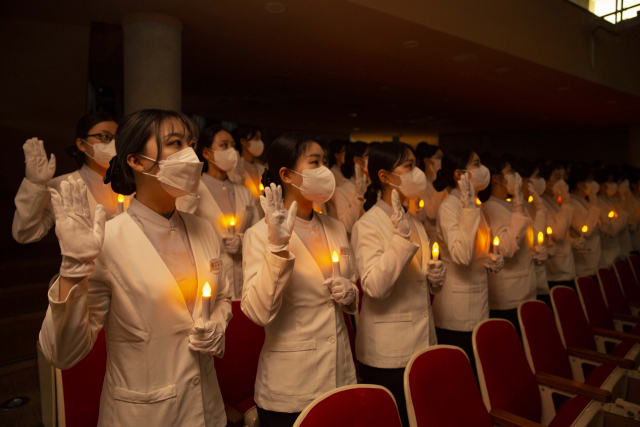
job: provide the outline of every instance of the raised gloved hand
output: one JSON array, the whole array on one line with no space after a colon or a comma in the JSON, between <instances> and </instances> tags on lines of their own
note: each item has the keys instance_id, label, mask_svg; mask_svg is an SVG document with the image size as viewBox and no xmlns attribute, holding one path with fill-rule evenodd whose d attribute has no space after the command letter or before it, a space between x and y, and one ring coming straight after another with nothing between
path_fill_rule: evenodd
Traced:
<instances>
[{"instance_id":1,"label":"raised gloved hand","mask_svg":"<svg viewBox=\"0 0 640 427\"><path fill-rule=\"evenodd\" d=\"M232 254L238 254L242 252L242 240L240 236L235 235L233 236L223 237L223 243L225 247L225 252Z\"/></svg>"},{"instance_id":2,"label":"raised gloved hand","mask_svg":"<svg viewBox=\"0 0 640 427\"><path fill-rule=\"evenodd\" d=\"M356 290L355 286L349 279L342 277L333 277L324 281L323 285L327 286L331 292L331 298L337 303L344 306L348 306L354 301L356 294Z\"/></svg>"},{"instance_id":3,"label":"raised gloved hand","mask_svg":"<svg viewBox=\"0 0 640 427\"><path fill-rule=\"evenodd\" d=\"M524 213L524 203L522 191L522 178L517 172L514 174L515 188L513 200L514 211L521 213Z\"/></svg>"},{"instance_id":4,"label":"raised gloved hand","mask_svg":"<svg viewBox=\"0 0 640 427\"><path fill-rule=\"evenodd\" d=\"M429 282L436 286L440 286L444 281L446 277L446 267L442 261L429 260L427 268L427 273L426 275Z\"/></svg>"},{"instance_id":5,"label":"raised gloved hand","mask_svg":"<svg viewBox=\"0 0 640 427\"><path fill-rule=\"evenodd\" d=\"M532 183L530 181L528 184L528 190L533 200L534 205L536 208L536 210L542 210L546 209L544 203L541 198L537 193Z\"/></svg>"},{"instance_id":6,"label":"raised gloved hand","mask_svg":"<svg viewBox=\"0 0 640 427\"><path fill-rule=\"evenodd\" d=\"M585 241L584 237L580 236L580 237L573 239L571 239L571 243L573 250L580 251L584 250L586 241Z\"/></svg>"},{"instance_id":7,"label":"raised gloved hand","mask_svg":"<svg viewBox=\"0 0 640 427\"><path fill-rule=\"evenodd\" d=\"M226 324L214 320L210 320L205 323L201 317L196 320L192 329L189 333L189 343L188 347L190 350L221 358L224 354L225 348L225 335Z\"/></svg>"},{"instance_id":8,"label":"raised gloved hand","mask_svg":"<svg viewBox=\"0 0 640 427\"><path fill-rule=\"evenodd\" d=\"M463 174L459 181L458 181L461 193L461 204L463 209L470 208L477 208L475 190L474 186L470 183L469 176L469 172Z\"/></svg>"},{"instance_id":9,"label":"raised gloved hand","mask_svg":"<svg viewBox=\"0 0 640 427\"><path fill-rule=\"evenodd\" d=\"M361 169L359 165L355 164L354 172L354 176L356 188L356 197L359 199L364 199L364 195L366 191L367 187L366 176L361 173Z\"/></svg>"},{"instance_id":10,"label":"raised gloved hand","mask_svg":"<svg viewBox=\"0 0 640 427\"><path fill-rule=\"evenodd\" d=\"M23 147L25 157L26 169L25 177L30 182L37 185L46 186L53 176L56 168L56 159L54 154L52 153L49 160L47 160L46 153L42 141L35 138L31 138L26 141Z\"/></svg>"},{"instance_id":11,"label":"raised gloved hand","mask_svg":"<svg viewBox=\"0 0 640 427\"><path fill-rule=\"evenodd\" d=\"M555 257L557 254L558 250L557 246L555 242L551 242L547 244L546 248L550 257Z\"/></svg>"},{"instance_id":12,"label":"raised gloved hand","mask_svg":"<svg viewBox=\"0 0 640 427\"><path fill-rule=\"evenodd\" d=\"M267 248L270 252L274 253L287 250L289 241L291 237L297 212L297 201L292 202L288 214L284 207L281 186L271 183L270 187L264 188L264 195L260 196L260 202L265 214L265 219L268 229L268 244Z\"/></svg>"},{"instance_id":13,"label":"raised gloved hand","mask_svg":"<svg viewBox=\"0 0 640 427\"><path fill-rule=\"evenodd\" d=\"M534 249L533 257L534 261L537 265L540 265L549 258L549 254L546 247L542 246L536 246Z\"/></svg>"},{"instance_id":14,"label":"raised gloved hand","mask_svg":"<svg viewBox=\"0 0 640 427\"><path fill-rule=\"evenodd\" d=\"M61 195L55 189L49 188L56 222L55 230L61 249L63 259L60 271L61 276L67 278L78 277L82 278L91 275L95 272L94 260L101 252L105 233L106 211L102 205L97 205L92 223L91 212L87 196L87 188L84 182L80 180L76 181L70 176L68 180L61 183Z\"/></svg>"},{"instance_id":15,"label":"raised gloved hand","mask_svg":"<svg viewBox=\"0 0 640 427\"><path fill-rule=\"evenodd\" d=\"M569 203L570 197L569 188L567 183L563 181L559 181L554 184L553 189L554 194L559 195L561 198L561 203L564 204Z\"/></svg>"},{"instance_id":16,"label":"raised gloved hand","mask_svg":"<svg viewBox=\"0 0 640 427\"><path fill-rule=\"evenodd\" d=\"M394 228L395 234L408 240L410 235L410 229L409 220L400 201L399 194L394 188L391 195L392 201L393 216L392 214L391 219Z\"/></svg>"},{"instance_id":17,"label":"raised gloved hand","mask_svg":"<svg viewBox=\"0 0 640 427\"><path fill-rule=\"evenodd\" d=\"M484 265L489 273L496 273L500 272L504 265L504 258L502 255L498 254L489 253L487 258L485 258Z\"/></svg>"}]
</instances>

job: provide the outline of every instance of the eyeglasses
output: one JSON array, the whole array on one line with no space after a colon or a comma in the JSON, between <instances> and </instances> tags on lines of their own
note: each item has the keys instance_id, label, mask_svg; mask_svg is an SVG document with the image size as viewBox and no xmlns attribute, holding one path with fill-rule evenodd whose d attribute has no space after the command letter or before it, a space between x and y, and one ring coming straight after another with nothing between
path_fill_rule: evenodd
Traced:
<instances>
[{"instance_id":1,"label":"eyeglasses","mask_svg":"<svg viewBox=\"0 0 640 427\"><path fill-rule=\"evenodd\" d=\"M110 141L114 139L114 136L109 133L104 132L104 133L95 134L89 135L87 135L87 139L89 137L95 137L99 139L103 143L107 143L112 142Z\"/></svg>"}]
</instances>

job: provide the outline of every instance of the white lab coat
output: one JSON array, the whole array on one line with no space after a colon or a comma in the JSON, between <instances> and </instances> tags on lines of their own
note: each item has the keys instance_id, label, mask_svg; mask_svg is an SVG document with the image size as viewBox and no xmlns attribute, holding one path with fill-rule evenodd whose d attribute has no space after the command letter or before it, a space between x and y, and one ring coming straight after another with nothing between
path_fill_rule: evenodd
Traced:
<instances>
[{"instance_id":1,"label":"white lab coat","mask_svg":"<svg viewBox=\"0 0 640 427\"><path fill-rule=\"evenodd\" d=\"M233 254L226 252L222 239L229 236L229 219L224 216L218 204L204 182L200 180L196 196L190 195L176 199L176 206L178 210L190 213L204 219L210 223L215 231L221 247L221 255L230 288L230 294L233 299L240 299L242 295L243 278L242 273L242 254ZM259 221L259 214L253 198L249 190L242 185L231 182L234 187L236 203L235 210L235 234L243 237L244 232Z\"/></svg>"},{"instance_id":2,"label":"white lab coat","mask_svg":"<svg viewBox=\"0 0 640 427\"><path fill-rule=\"evenodd\" d=\"M356 375L348 336L342 311L352 314L356 313L358 297L357 293L354 301L348 308L335 303L327 286L323 284L325 280L323 274L303 242L294 231L289 242L289 259L281 258L266 249L268 242L268 230L265 221L261 221L245 232L243 254L243 265L245 281L241 306L243 311L251 320L265 328L266 338L259 359L254 392L255 402L260 408L278 412L301 412L315 398L335 388L356 383ZM357 278L343 224L325 215L317 214L323 225L330 252L335 251L340 254L340 274L355 283Z\"/></svg>"},{"instance_id":3,"label":"white lab coat","mask_svg":"<svg viewBox=\"0 0 640 427\"><path fill-rule=\"evenodd\" d=\"M62 181L67 181L69 176L73 177L76 180L83 180L78 171L74 172L56 177L49 181L47 188L34 184L24 178L21 184L15 199L16 210L14 216L12 227L12 233L14 238L17 242L25 244L38 241L45 237L49 231L55 224L55 217L50 199L50 193L48 188L52 188L61 193L60 185ZM92 216L95 210L97 203L90 191L86 191ZM125 196L124 205L124 210L128 209L132 196Z\"/></svg>"},{"instance_id":4,"label":"white lab coat","mask_svg":"<svg viewBox=\"0 0 640 427\"><path fill-rule=\"evenodd\" d=\"M538 210L533 202L529 202L524 204L529 216L533 218L531 242L532 245L537 245L538 243L537 237L539 232L542 232L546 243L547 213L546 209ZM534 268L536 276L536 291L537 295L549 295L550 292L546 273L545 263L540 264L534 263Z\"/></svg>"},{"instance_id":5,"label":"white lab coat","mask_svg":"<svg viewBox=\"0 0 640 427\"><path fill-rule=\"evenodd\" d=\"M484 266L484 262L489 253L491 242L491 232L480 208L463 209L460 200L461 194L458 189L453 189L448 197L441 204L437 219L441 258L447 268L447 273L442 292L435 297L433 307L436 328L468 332L473 331L477 323L489 317L487 272Z\"/></svg>"},{"instance_id":6,"label":"white lab coat","mask_svg":"<svg viewBox=\"0 0 640 427\"><path fill-rule=\"evenodd\" d=\"M448 190L444 190L438 193L433 186L433 182L427 175L427 186L425 192L420 197L424 202L424 208L426 212L426 217L423 224L428 236L430 236L430 245L432 246L436 240L437 232L437 216L439 208L443 200L448 197Z\"/></svg>"},{"instance_id":7,"label":"white lab coat","mask_svg":"<svg viewBox=\"0 0 640 427\"><path fill-rule=\"evenodd\" d=\"M335 206L338 219L345 227L347 233L351 235L353 226L362 214L364 201L357 198L355 179L351 178L338 187L336 189L334 194Z\"/></svg>"},{"instance_id":8,"label":"white lab coat","mask_svg":"<svg viewBox=\"0 0 640 427\"><path fill-rule=\"evenodd\" d=\"M211 227L206 221L189 214L181 213L189 238L197 270L198 288L196 302L191 316L175 279L150 241L129 215L119 215L107 223L103 248L96 260L96 273L72 288L65 301L58 302L59 280L49 290L49 306L40 334L40 342L45 358L57 368L68 369L80 361L91 349L101 328L105 330L108 359L100 403L99 426L173 426L180 425L222 427L226 425L224 407L216 376L213 357L189 350L189 333L202 311L201 297L203 284L208 281L212 287L211 319L227 323L231 317L231 303L227 296L227 283L223 276L211 270L211 261L220 258L219 244Z\"/></svg>"},{"instance_id":9,"label":"white lab coat","mask_svg":"<svg viewBox=\"0 0 640 427\"><path fill-rule=\"evenodd\" d=\"M254 182L249 174L246 172L245 167L246 161L243 157L239 156L236 167L228 174L231 181L244 186L250 191L254 199L255 204L259 213L261 219L264 217L264 213L260 204L259 199L261 192L259 187L261 179L265 169L266 168L255 160L253 164L257 170L258 176L258 183Z\"/></svg>"},{"instance_id":10,"label":"white lab coat","mask_svg":"<svg viewBox=\"0 0 640 427\"><path fill-rule=\"evenodd\" d=\"M625 212L617 212L610 198L598 195L598 202L601 209L600 218L600 224L601 246L602 252L600 260L599 268L612 268L613 263L621 257L621 250L619 236L622 229L627 225L629 215ZM615 211L619 216L609 219L608 215L611 211Z\"/></svg>"},{"instance_id":11,"label":"white lab coat","mask_svg":"<svg viewBox=\"0 0 640 427\"><path fill-rule=\"evenodd\" d=\"M513 211L513 205L491 196L489 200L482 205L482 210L491 229L491 239L498 235L500 241L499 252L504 258L504 265L500 272L493 274L488 274L489 306L491 310L507 310L516 309L521 302L536 298L537 282L533 259L533 240L527 240L533 238L532 220L527 213L521 214Z\"/></svg>"},{"instance_id":12,"label":"white lab coat","mask_svg":"<svg viewBox=\"0 0 640 427\"><path fill-rule=\"evenodd\" d=\"M573 214L571 222L570 237L575 238L584 237L585 241L585 247L581 250L573 250L576 276L595 276L596 274L602 251L599 226L601 210L598 205L594 206L590 205L586 200L575 195L572 195L570 202L573 208ZM588 229L586 233L582 233L582 228L586 225Z\"/></svg>"},{"instance_id":13,"label":"white lab coat","mask_svg":"<svg viewBox=\"0 0 640 427\"><path fill-rule=\"evenodd\" d=\"M633 214L632 208L630 204L632 200L628 199L623 201L621 195L615 195L609 198L619 216L623 212L627 219L627 221L618 234L621 252L620 255L621 259L626 261L632 249L631 236L629 226L630 220Z\"/></svg>"},{"instance_id":14,"label":"white lab coat","mask_svg":"<svg viewBox=\"0 0 640 427\"><path fill-rule=\"evenodd\" d=\"M356 356L359 361L373 367L384 368L404 368L413 354L420 349L437 344L432 310L430 306L430 291L436 294L442 287L433 287L425 277L431 255L429 249L429 239L420 222L412 215L408 215L419 235L422 251L421 259L417 258L418 245L395 234L394 227L387 213L378 206L373 206L354 226L352 236L352 247L360 276L363 298L356 340Z\"/></svg>"},{"instance_id":15,"label":"white lab coat","mask_svg":"<svg viewBox=\"0 0 640 427\"><path fill-rule=\"evenodd\" d=\"M573 209L570 203L566 203L558 205L556 199L552 199L549 195L543 194L541 197L547 210L547 226L552 228L552 238L557 246L557 252L556 256L548 258L545 265L547 276L547 280L551 282L575 280L576 275L571 242L568 237L568 233L571 223Z\"/></svg>"}]
</instances>

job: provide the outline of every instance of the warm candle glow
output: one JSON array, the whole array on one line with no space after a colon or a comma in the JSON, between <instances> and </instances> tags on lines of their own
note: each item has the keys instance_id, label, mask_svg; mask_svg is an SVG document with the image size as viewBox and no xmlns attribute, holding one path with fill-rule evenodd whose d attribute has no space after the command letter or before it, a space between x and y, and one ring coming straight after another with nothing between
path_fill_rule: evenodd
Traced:
<instances>
[{"instance_id":1,"label":"warm candle glow","mask_svg":"<svg viewBox=\"0 0 640 427\"><path fill-rule=\"evenodd\" d=\"M552 233L552 229L551 227L547 227L546 231L548 235L551 235Z\"/></svg>"},{"instance_id":2,"label":"warm candle glow","mask_svg":"<svg viewBox=\"0 0 640 427\"><path fill-rule=\"evenodd\" d=\"M121 194L119 194L118 197L118 201L119 203L123 203L124 201L124 196Z\"/></svg>"},{"instance_id":3,"label":"warm candle glow","mask_svg":"<svg viewBox=\"0 0 640 427\"><path fill-rule=\"evenodd\" d=\"M588 228L586 225L582 227L582 231L583 233L587 233L588 229Z\"/></svg>"},{"instance_id":4,"label":"warm candle glow","mask_svg":"<svg viewBox=\"0 0 640 427\"><path fill-rule=\"evenodd\" d=\"M423 208L424 206L424 202L425 201L421 200L419 202L419 208Z\"/></svg>"},{"instance_id":5,"label":"warm candle glow","mask_svg":"<svg viewBox=\"0 0 640 427\"><path fill-rule=\"evenodd\" d=\"M499 246L500 242L500 240L498 236L495 236L493 242L494 246Z\"/></svg>"},{"instance_id":6,"label":"warm candle glow","mask_svg":"<svg viewBox=\"0 0 640 427\"><path fill-rule=\"evenodd\" d=\"M261 182L259 185L259 189L261 192L264 191L264 186Z\"/></svg>"},{"instance_id":7,"label":"warm candle glow","mask_svg":"<svg viewBox=\"0 0 640 427\"><path fill-rule=\"evenodd\" d=\"M432 249L432 259L436 260L438 259L439 251L439 246L437 242L434 242Z\"/></svg>"},{"instance_id":8,"label":"warm candle glow","mask_svg":"<svg viewBox=\"0 0 640 427\"><path fill-rule=\"evenodd\" d=\"M561 204L562 203L562 199L561 196L558 196L557 200L557 204Z\"/></svg>"},{"instance_id":9,"label":"warm candle glow","mask_svg":"<svg viewBox=\"0 0 640 427\"><path fill-rule=\"evenodd\" d=\"M529 196L528 201L530 204L533 200L533 196Z\"/></svg>"},{"instance_id":10,"label":"warm candle glow","mask_svg":"<svg viewBox=\"0 0 640 427\"><path fill-rule=\"evenodd\" d=\"M476 204L480 206L482 203L478 197L476 197Z\"/></svg>"},{"instance_id":11,"label":"warm candle glow","mask_svg":"<svg viewBox=\"0 0 640 427\"><path fill-rule=\"evenodd\" d=\"M339 261L339 257L336 251L333 251L332 255L332 259L334 263L338 263Z\"/></svg>"},{"instance_id":12,"label":"warm candle glow","mask_svg":"<svg viewBox=\"0 0 640 427\"><path fill-rule=\"evenodd\" d=\"M207 281L203 287L203 297L211 297L211 288L208 282Z\"/></svg>"},{"instance_id":13,"label":"warm candle glow","mask_svg":"<svg viewBox=\"0 0 640 427\"><path fill-rule=\"evenodd\" d=\"M541 244L544 242L544 236L542 232L539 232L538 235L537 240L538 238L538 243Z\"/></svg>"},{"instance_id":14,"label":"warm candle glow","mask_svg":"<svg viewBox=\"0 0 640 427\"><path fill-rule=\"evenodd\" d=\"M511 202L513 200L511 198L507 198L506 200L507 202Z\"/></svg>"},{"instance_id":15,"label":"warm candle glow","mask_svg":"<svg viewBox=\"0 0 640 427\"><path fill-rule=\"evenodd\" d=\"M609 218L613 218L615 216L615 212L614 211L610 211L608 215Z\"/></svg>"},{"instance_id":16,"label":"warm candle glow","mask_svg":"<svg viewBox=\"0 0 640 427\"><path fill-rule=\"evenodd\" d=\"M235 226L235 219L233 216L230 220L230 224L231 226Z\"/></svg>"}]
</instances>

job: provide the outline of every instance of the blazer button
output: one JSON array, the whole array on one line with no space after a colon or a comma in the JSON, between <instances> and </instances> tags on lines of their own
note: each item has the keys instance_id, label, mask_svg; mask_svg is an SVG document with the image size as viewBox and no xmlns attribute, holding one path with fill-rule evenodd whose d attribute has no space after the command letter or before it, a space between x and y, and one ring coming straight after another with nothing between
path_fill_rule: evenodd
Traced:
<instances>
[{"instance_id":1,"label":"blazer button","mask_svg":"<svg viewBox=\"0 0 640 427\"><path fill-rule=\"evenodd\" d=\"M175 236L177 234L175 230L172 230L169 232L170 236Z\"/></svg>"},{"instance_id":2,"label":"blazer button","mask_svg":"<svg viewBox=\"0 0 640 427\"><path fill-rule=\"evenodd\" d=\"M328 340L328 342L332 344L336 342L336 338L333 336L331 336Z\"/></svg>"},{"instance_id":3,"label":"blazer button","mask_svg":"<svg viewBox=\"0 0 640 427\"><path fill-rule=\"evenodd\" d=\"M427 311L423 312L423 317L427 318L428 316L429 318L429 313L430 312Z\"/></svg>"},{"instance_id":4,"label":"blazer button","mask_svg":"<svg viewBox=\"0 0 640 427\"><path fill-rule=\"evenodd\" d=\"M426 288L427 286L427 282L422 282L421 285L422 288Z\"/></svg>"},{"instance_id":5,"label":"blazer button","mask_svg":"<svg viewBox=\"0 0 640 427\"><path fill-rule=\"evenodd\" d=\"M333 308L334 304L333 300L329 300L328 302L327 300L327 306L331 308L332 306Z\"/></svg>"},{"instance_id":6,"label":"blazer button","mask_svg":"<svg viewBox=\"0 0 640 427\"><path fill-rule=\"evenodd\" d=\"M192 385L194 385L195 386L200 384L200 376L196 375L192 380Z\"/></svg>"}]
</instances>

